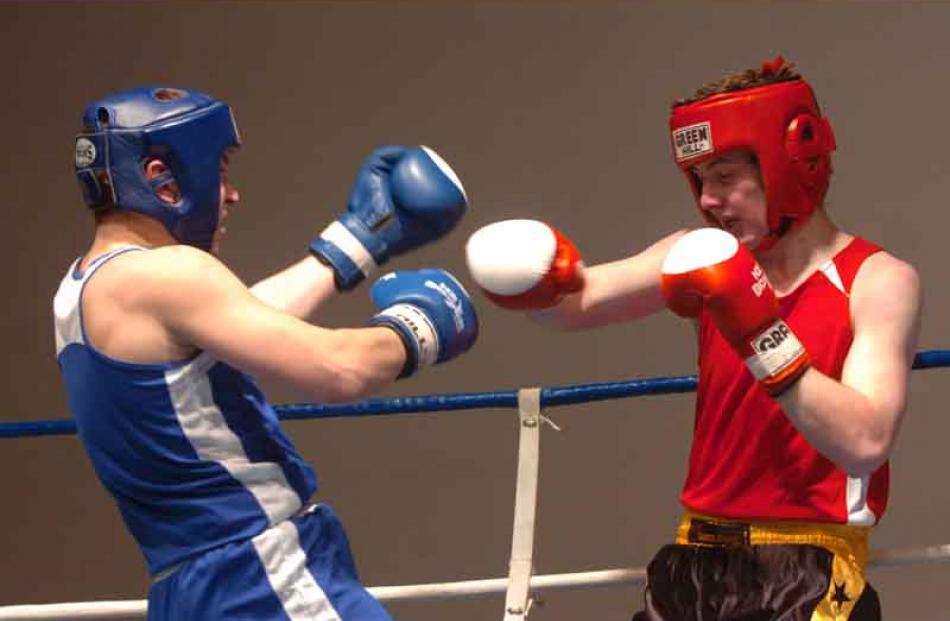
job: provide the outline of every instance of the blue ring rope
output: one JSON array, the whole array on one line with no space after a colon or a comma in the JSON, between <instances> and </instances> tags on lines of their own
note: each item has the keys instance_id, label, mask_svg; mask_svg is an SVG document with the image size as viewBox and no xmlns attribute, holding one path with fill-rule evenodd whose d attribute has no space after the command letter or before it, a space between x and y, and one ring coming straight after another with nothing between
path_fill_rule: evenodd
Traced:
<instances>
[{"instance_id":1,"label":"blue ring rope","mask_svg":"<svg viewBox=\"0 0 950 621\"><path fill-rule=\"evenodd\" d=\"M518 390L488 392L443 394L371 399L351 404L291 404L274 406L279 418L285 420L386 415L443 411L497 408L517 408ZM557 386L541 388L541 407L551 407L631 397L692 392L697 386L697 376L654 378L612 382ZM0 439L9 438L63 435L74 435L77 430L73 418L41 421L0 423ZM950 367L950 350L930 350L920 352L914 357L913 370Z\"/></svg>"}]
</instances>

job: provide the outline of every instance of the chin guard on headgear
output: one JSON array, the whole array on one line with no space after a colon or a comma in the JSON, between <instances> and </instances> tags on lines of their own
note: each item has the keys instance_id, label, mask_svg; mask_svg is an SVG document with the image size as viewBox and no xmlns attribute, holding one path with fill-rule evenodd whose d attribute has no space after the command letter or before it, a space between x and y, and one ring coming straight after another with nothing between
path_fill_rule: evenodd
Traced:
<instances>
[{"instance_id":1,"label":"chin guard on headgear","mask_svg":"<svg viewBox=\"0 0 950 621\"><path fill-rule=\"evenodd\" d=\"M756 155L766 195L769 235L757 248L765 251L790 229L804 222L821 205L828 187L832 170L830 153L837 147L830 123L821 115L811 87L803 80L798 78L740 90L719 93L694 102L673 107L670 119L671 138L675 160L688 179L698 203L701 192L700 183L693 171L694 166L733 150L746 150ZM762 65L767 70L775 61Z\"/></svg>"},{"instance_id":2,"label":"chin guard on headgear","mask_svg":"<svg viewBox=\"0 0 950 621\"><path fill-rule=\"evenodd\" d=\"M76 139L75 168L87 204L95 210L109 206L141 213L160 220L178 242L210 250L218 222L221 176L221 159L227 148L240 145L240 137L230 107L203 93L172 88L136 88L101 99L89 105L83 115L83 131ZM159 158L170 171L152 180L146 179L144 165L150 158ZM163 201L156 193L159 188L172 182L177 184L180 196L174 205Z\"/></svg>"}]
</instances>

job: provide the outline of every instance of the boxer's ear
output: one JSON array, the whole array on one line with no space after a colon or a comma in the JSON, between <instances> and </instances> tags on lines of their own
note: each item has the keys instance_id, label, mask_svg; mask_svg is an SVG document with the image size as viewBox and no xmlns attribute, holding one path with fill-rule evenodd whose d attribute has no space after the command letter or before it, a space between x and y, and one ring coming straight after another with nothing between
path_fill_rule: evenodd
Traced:
<instances>
[{"instance_id":1,"label":"boxer's ear","mask_svg":"<svg viewBox=\"0 0 950 621\"><path fill-rule=\"evenodd\" d=\"M144 165L144 173L147 180L151 182L164 177L167 180L161 181L154 187L156 195L164 202L171 205L177 204L181 199L181 193L178 184L171 175L171 171L163 161L157 158L149 158Z\"/></svg>"}]
</instances>

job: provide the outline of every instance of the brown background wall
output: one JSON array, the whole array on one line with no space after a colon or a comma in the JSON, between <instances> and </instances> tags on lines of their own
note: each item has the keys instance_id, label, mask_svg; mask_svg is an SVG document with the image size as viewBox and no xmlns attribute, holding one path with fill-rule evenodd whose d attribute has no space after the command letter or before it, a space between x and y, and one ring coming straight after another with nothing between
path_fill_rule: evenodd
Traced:
<instances>
[{"instance_id":1,"label":"brown background wall","mask_svg":"<svg viewBox=\"0 0 950 621\"><path fill-rule=\"evenodd\" d=\"M143 84L183 85L205 90L233 104L247 145L231 167L244 201L231 219L223 257L249 283L301 256L308 240L343 206L357 165L374 145L386 142L429 144L458 169L472 200L471 214L447 240L394 264L401 267L440 264L466 277L461 247L471 231L498 218L543 217L570 233L591 264L631 254L674 228L697 222L685 185L671 163L665 126L668 102L704 81L782 52L810 78L836 130L839 147L829 208L842 227L876 241L918 266L927 289L921 349L948 347L946 270L948 105L949 4L915 2L471 2L190 2L0 3L0 58L4 59L0 230L8 292L0 316L0 341L6 345L0 382L3 421L61 418L68 414L53 355L50 296L71 259L82 252L92 227L71 174L72 141L84 103L114 90ZM516 441L515 417L509 411L475 411L373 419L289 423L289 433L322 474L322 495L344 516L366 584L382 585L502 576L509 552ZM691 394L568 407L550 412L566 431L544 437L536 569L545 574L643 564L672 535L691 426ZM142 563L74 438L0 440L0 604L142 597L148 584ZM586 334L556 335L479 301L483 337L465 358L391 388L389 395L484 390L692 373L695 354L691 331L670 315ZM913 375L909 412L894 458L892 507L874 537L877 547L950 543L945 370ZM950 568L932 566L873 572L890 620L950 619L945 596ZM537 620L626 619L640 597L638 590L616 590L550 595ZM501 599L394 606L399 619L500 619ZM364 289L331 304L324 318L327 325L359 325L371 311ZM278 404L292 398L274 391Z\"/></svg>"}]
</instances>

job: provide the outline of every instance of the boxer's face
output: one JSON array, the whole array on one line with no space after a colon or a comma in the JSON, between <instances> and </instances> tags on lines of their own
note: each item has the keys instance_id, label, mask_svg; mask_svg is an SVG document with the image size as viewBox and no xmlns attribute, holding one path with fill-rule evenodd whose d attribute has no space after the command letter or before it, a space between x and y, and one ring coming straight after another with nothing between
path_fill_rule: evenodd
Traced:
<instances>
[{"instance_id":1,"label":"boxer's face","mask_svg":"<svg viewBox=\"0 0 950 621\"><path fill-rule=\"evenodd\" d=\"M230 157L234 150L229 148L222 157L220 166L219 211L217 226L213 239L211 251L217 254L221 241L227 232L223 224L229 213L229 209L236 205L240 199L239 191L231 182L229 176ZM182 200L177 182L172 181L156 189L156 193L161 200L172 206ZM151 159L145 163L145 171L147 179L152 179L167 172L167 165L159 159Z\"/></svg>"},{"instance_id":2,"label":"boxer's face","mask_svg":"<svg viewBox=\"0 0 950 621\"><path fill-rule=\"evenodd\" d=\"M229 213L229 209L236 205L240 201L240 196L238 190L231 182L229 176L229 171L230 157L235 149L228 149L222 157L220 172L221 179L219 195L219 213L217 229L214 236L211 250L214 254L218 252L221 241L226 233L226 227L222 226Z\"/></svg>"},{"instance_id":3,"label":"boxer's face","mask_svg":"<svg viewBox=\"0 0 950 621\"><path fill-rule=\"evenodd\" d=\"M769 234L767 218L766 197L758 166L752 154L742 151L732 151L693 167L693 171L701 186L699 208L707 218L734 236L752 250Z\"/></svg>"}]
</instances>

